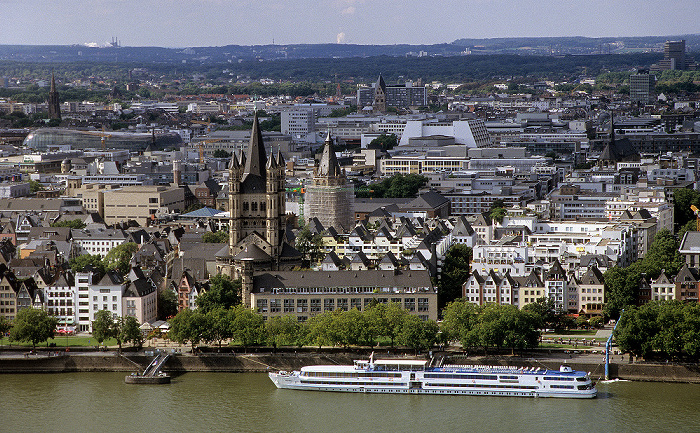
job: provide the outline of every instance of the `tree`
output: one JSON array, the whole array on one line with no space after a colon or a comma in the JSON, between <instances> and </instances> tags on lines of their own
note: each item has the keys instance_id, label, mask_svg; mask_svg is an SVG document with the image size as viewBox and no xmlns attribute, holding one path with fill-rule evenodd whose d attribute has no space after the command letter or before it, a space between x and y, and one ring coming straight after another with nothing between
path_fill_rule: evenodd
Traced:
<instances>
[{"instance_id":1,"label":"tree","mask_svg":"<svg viewBox=\"0 0 700 433\"><path fill-rule=\"evenodd\" d=\"M489 216L492 220L498 222L499 224L503 222L503 220L507 214L507 212L505 208L501 207L497 207L495 208L494 208L490 211Z\"/></svg>"},{"instance_id":2,"label":"tree","mask_svg":"<svg viewBox=\"0 0 700 433\"><path fill-rule=\"evenodd\" d=\"M323 245L323 241L320 234L313 234L312 235L307 225L304 228L300 230L295 239L295 247L309 264L317 262L322 259L324 254L322 249Z\"/></svg>"},{"instance_id":3,"label":"tree","mask_svg":"<svg viewBox=\"0 0 700 433\"><path fill-rule=\"evenodd\" d=\"M418 192L428 181L426 177L415 174L404 175L402 174L396 174L379 182L368 185L366 188L356 188L356 197L377 198L398 198L415 197Z\"/></svg>"},{"instance_id":4,"label":"tree","mask_svg":"<svg viewBox=\"0 0 700 433\"><path fill-rule=\"evenodd\" d=\"M58 323L58 319L47 314L44 310L31 308L26 308L19 311L16 316L9 334L9 341L30 342L34 349L38 343L46 341L53 337Z\"/></svg>"},{"instance_id":5,"label":"tree","mask_svg":"<svg viewBox=\"0 0 700 433\"><path fill-rule=\"evenodd\" d=\"M418 351L430 349L435 343L439 329L437 323L431 320L424 321L414 315L407 315L402 325L401 331L398 336L398 343L402 345Z\"/></svg>"},{"instance_id":6,"label":"tree","mask_svg":"<svg viewBox=\"0 0 700 433\"><path fill-rule=\"evenodd\" d=\"M81 229L86 227L85 223L79 219L74 219L72 220L63 220L55 222L50 224L51 227L68 227L74 229Z\"/></svg>"},{"instance_id":7,"label":"tree","mask_svg":"<svg viewBox=\"0 0 700 433\"><path fill-rule=\"evenodd\" d=\"M170 329L168 333L169 338L181 344L191 343L192 351L194 353L196 345L200 343L205 337L208 331L206 316L200 311L196 310L184 309L170 320Z\"/></svg>"},{"instance_id":8,"label":"tree","mask_svg":"<svg viewBox=\"0 0 700 433\"><path fill-rule=\"evenodd\" d=\"M467 302L465 298L460 298L448 304L443 311L443 320L441 329L445 337L446 341L459 341L464 348L473 344L468 338L470 331L478 324L478 320L479 307L471 302Z\"/></svg>"},{"instance_id":9,"label":"tree","mask_svg":"<svg viewBox=\"0 0 700 433\"><path fill-rule=\"evenodd\" d=\"M113 314L107 310L99 310L95 315L95 319L92 323L92 335L98 342L98 344L102 344L103 341L114 336L115 324Z\"/></svg>"},{"instance_id":10,"label":"tree","mask_svg":"<svg viewBox=\"0 0 700 433\"><path fill-rule=\"evenodd\" d=\"M3 336L9 332L12 327L12 323L5 317L4 316L0 316L0 335Z\"/></svg>"},{"instance_id":11,"label":"tree","mask_svg":"<svg viewBox=\"0 0 700 433\"><path fill-rule=\"evenodd\" d=\"M264 339L265 335L264 322L263 317L252 310L242 305L238 305L233 308L232 334L232 338L240 343L245 347L251 346L259 343Z\"/></svg>"},{"instance_id":12,"label":"tree","mask_svg":"<svg viewBox=\"0 0 700 433\"><path fill-rule=\"evenodd\" d=\"M111 249L104 258L103 262L107 270L116 270L123 275L129 272L130 268L130 262L133 255L139 248L137 244L133 242L126 242Z\"/></svg>"},{"instance_id":13,"label":"tree","mask_svg":"<svg viewBox=\"0 0 700 433\"><path fill-rule=\"evenodd\" d=\"M383 133L378 137L372 140L369 144L368 148L373 149L389 150L394 148L398 144L398 140L396 135L392 133L393 134L387 134Z\"/></svg>"},{"instance_id":14,"label":"tree","mask_svg":"<svg viewBox=\"0 0 700 433\"><path fill-rule=\"evenodd\" d=\"M294 316L288 315L283 316L274 316L265 322L266 341L274 347L294 345L295 346L301 346L304 341L299 339L302 335L301 330L302 326Z\"/></svg>"},{"instance_id":15,"label":"tree","mask_svg":"<svg viewBox=\"0 0 700 433\"><path fill-rule=\"evenodd\" d=\"M157 316L159 320L165 320L176 315L178 311L178 302L177 295L171 290L164 290L158 292L157 307L158 309Z\"/></svg>"},{"instance_id":16,"label":"tree","mask_svg":"<svg viewBox=\"0 0 700 433\"><path fill-rule=\"evenodd\" d=\"M678 228L683 226L690 221L695 220L694 212L690 209L692 204L700 209L700 192L693 189L683 188L678 188L673 192L674 214L674 218L675 226Z\"/></svg>"},{"instance_id":17,"label":"tree","mask_svg":"<svg viewBox=\"0 0 700 433\"><path fill-rule=\"evenodd\" d=\"M205 315L207 322L207 334L205 339L209 341L213 341L217 342L220 348L223 340L230 339L232 336L232 328L231 324L233 319L233 314L232 310L221 307L217 307L205 313Z\"/></svg>"},{"instance_id":18,"label":"tree","mask_svg":"<svg viewBox=\"0 0 700 433\"><path fill-rule=\"evenodd\" d=\"M196 302L198 309L205 313L219 307L226 309L233 307L239 304L241 300L240 297L241 283L240 279L232 280L227 275L219 274L210 278L209 285L209 289L197 297Z\"/></svg>"},{"instance_id":19,"label":"tree","mask_svg":"<svg viewBox=\"0 0 700 433\"><path fill-rule=\"evenodd\" d=\"M528 304L523 307L523 311L528 311L534 313L538 321L537 326L539 328L554 328L557 320L554 300L548 297L541 297L536 300L536 302Z\"/></svg>"},{"instance_id":20,"label":"tree","mask_svg":"<svg viewBox=\"0 0 700 433\"><path fill-rule=\"evenodd\" d=\"M37 181L31 180L29 180L30 188L30 193L34 194L35 193L39 191L45 190L45 189L44 185Z\"/></svg>"},{"instance_id":21,"label":"tree","mask_svg":"<svg viewBox=\"0 0 700 433\"><path fill-rule=\"evenodd\" d=\"M462 285L466 282L470 275L470 263L472 255L472 249L462 244L453 244L447 252L443 264L442 273L438 282L438 289L439 307L444 307L451 302L462 297Z\"/></svg>"},{"instance_id":22,"label":"tree","mask_svg":"<svg viewBox=\"0 0 700 433\"><path fill-rule=\"evenodd\" d=\"M114 321L115 327L114 333L121 351L121 343L130 343L139 349L143 346L144 338L136 318L131 316L127 316Z\"/></svg>"},{"instance_id":23,"label":"tree","mask_svg":"<svg viewBox=\"0 0 700 433\"><path fill-rule=\"evenodd\" d=\"M232 154L222 149L218 149L214 151L212 155L215 158L230 158Z\"/></svg>"},{"instance_id":24,"label":"tree","mask_svg":"<svg viewBox=\"0 0 700 433\"><path fill-rule=\"evenodd\" d=\"M208 232L203 234L202 238L202 242L207 243L227 243L229 239L229 233L222 230L215 232Z\"/></svg>"},{"instance_id":25,"label":"tree","mask_svg":"<svg viewBox=\"0 0 700 433\"><path fill-rule=\"evenodd\" d=\"M73 258L69 260L69 265L74 273L81 272L87 267L91 267L95 275L96 273L98 280L103 276L105 272L105 268L104 263L101 256L97 254L93 255L88 254L84 254Z\"/></svg>"}]
</instances>

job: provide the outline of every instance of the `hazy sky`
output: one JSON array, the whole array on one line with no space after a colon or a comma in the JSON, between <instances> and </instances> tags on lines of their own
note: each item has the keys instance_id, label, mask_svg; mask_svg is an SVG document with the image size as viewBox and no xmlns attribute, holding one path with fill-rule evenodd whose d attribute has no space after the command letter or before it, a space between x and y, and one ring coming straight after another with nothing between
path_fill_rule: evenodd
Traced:
<instances>
[{"instance_id":1,"label":"hazy sky","mask_svg":"<svg viewBox=\"0 0 700 433\"><path fill-rule=\"evenodd\" d=\"M398 1L376 0L141 0L0 0L0 44L54 44L61 45L91 43L103 45L116 35L124 46L152 46L173 47L271 44L318 43L392 44L398 43L429 44L453 41L460 38L477 38L535 36L638 36L700 33L700 1L696 0L486 0Z\"/></svg>"}]
</instances>

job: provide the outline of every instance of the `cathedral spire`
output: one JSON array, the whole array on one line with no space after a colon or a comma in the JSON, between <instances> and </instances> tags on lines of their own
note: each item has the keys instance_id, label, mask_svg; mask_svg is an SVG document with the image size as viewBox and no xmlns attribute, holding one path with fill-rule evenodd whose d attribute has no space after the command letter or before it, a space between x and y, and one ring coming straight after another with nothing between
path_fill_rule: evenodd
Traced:
<instances>
[{"instance_id":1,"label":"cathedral spire","mask_svg":"<svg viewBox=\"0 0 700 433\"><path fill-rule=\"evenodd\" d=\"M329 131L328 131L322 155L319 162L318 175L321 176L336 177L342 175L342 173L333 148L333 142Z\"/></svg>"}]
</instances>

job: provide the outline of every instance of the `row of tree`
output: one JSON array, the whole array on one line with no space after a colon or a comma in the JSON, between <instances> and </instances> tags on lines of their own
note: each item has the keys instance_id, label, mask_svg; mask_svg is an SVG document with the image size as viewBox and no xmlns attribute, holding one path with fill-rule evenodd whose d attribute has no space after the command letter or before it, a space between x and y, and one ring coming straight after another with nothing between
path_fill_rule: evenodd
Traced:
<instances>
[{"instance_id":1,"label":"row of tree","mask_svg":"<svg viewBox=\"0 0 700 433\"><path fill-rule=\"evenodd\" d=\"M105 339L114 338L117 342L120 351L123 343L130 343L140 349L144 341L143 335L139 327L139 323L136 318L131 316L121 317L115 317L110 311L104 310L100 310L95 315L95 319L92 324L92 336L101 344Z\"/></svg>"},{"instance_id":2,"label":"row of tree","mask_svg":"<svg viewBox=\"0 0 700 433\"><path fill-rule=\"evenodd\" d=\"M439 327L434 321L424 321L402 309L398 303L372 305L363 313L354 308L348 311L338 310L323 313L313 317L305 322L300 322L293 316L275 316L264 322L262 315L241 305L230 308L215 308L208 311L196 310L181 310L170 322L169 338L182 344L190 343L193 348L200 343L214 343L221 345L223 341L230 340L246 347L255 345L266 344L276 347L281 346L293 346L300 347L306 345L329 346L375 346L382 340L388 340L392 347L396 344L418 350L430 348L438 341Z\"/></svg>"},{"instance_id":3,"label":"row of tree","mask_svg":"<svg viewBox=\"0 0 700 433\"><path fill-rule=\"evenodd\" d=\"M524 349L538 346L543 318L537 311L521 310L514 306L506 305L494 305L478 306L461 299L449 304L445 310L444 320L441 326L430 320L425 321L401 308L398 303L374 304L362 312L356 309L325 312L311 318L305 322L298 322L294 316L275 316L265 322L260 314L239 305L232 308L215 308L206 312L199 310L182 310L171 320L169 338L182 344L190 343L193 348L201 343L216 343L220 345L225 341L231 340L246 347L265 343L272 346L364 346L373 347L382 342L418 350L426 350L436 345L458 340L463 347Z\"/></svg>"},{"instance_id":4,"label":"row of tree","mask_svg":"<svg viewBox=\"0 0 700 433\"><path fill-rule=\"evenodd\" d=\"M619 348L623 351L643 358L658 357L669 359L688 359L697 360L700 356L700 305L696 303L690 304L674 300L672 301L659 301L651 302L639 307L630 307L626 308L615 331L615 338Z\"/></svg>"},{"instance_id":5,"label":"row of tree","mask_svg":"<svg viewBox=\"0 0 700 433\"><path fill-rule=\"evenodd\" d=\"M535 347L539 344L540 330L544 322L543 318L538 312L527 309L519 310L516 306L508 305L489 304L481 306L468 302L463 298L447 305L443 312L443 320L441 328L446 341L459 341L463 348L472 347L480 347L485 349L491 347L517 349L522 349Z\"/></svg>"}]
</instances>

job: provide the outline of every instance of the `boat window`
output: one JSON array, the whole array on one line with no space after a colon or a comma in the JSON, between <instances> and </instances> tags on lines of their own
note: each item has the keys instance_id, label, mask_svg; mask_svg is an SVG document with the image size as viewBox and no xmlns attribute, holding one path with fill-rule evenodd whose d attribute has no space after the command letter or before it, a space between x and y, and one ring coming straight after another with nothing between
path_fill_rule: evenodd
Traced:
<instances>
[{"instance_id":1,"label":"boat window","mask_svg":"<svg viewBox=\"0 0 700 433\"><path fill-rule=\"evenodd\" d=\"M588 378L584 376L582 377L577 377L576 380L581 382L585 382L587 379Z\"/></svg>"}]
</instances>

